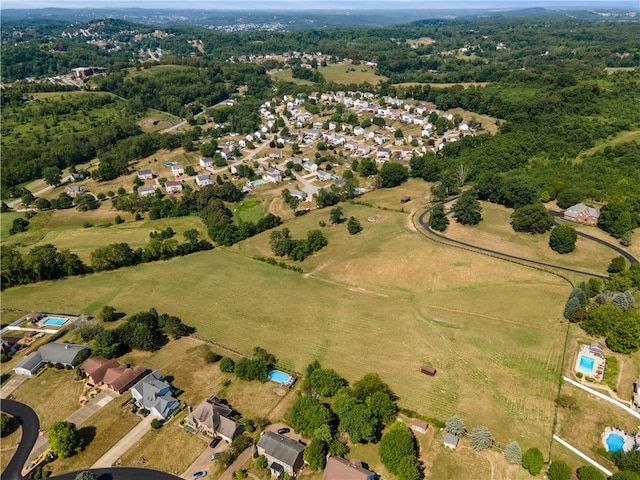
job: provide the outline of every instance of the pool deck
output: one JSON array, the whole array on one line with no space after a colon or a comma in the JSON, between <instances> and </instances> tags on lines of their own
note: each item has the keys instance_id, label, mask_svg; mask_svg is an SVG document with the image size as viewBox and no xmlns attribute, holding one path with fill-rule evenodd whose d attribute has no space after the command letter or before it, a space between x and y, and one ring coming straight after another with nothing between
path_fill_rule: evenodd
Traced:
<instances>
[{"instance_id":1,"label":"pool deck","mask_svg":"<svg viewBox=\"0 0 640 480\"><path fill-rule=\"evenodd\" d=\"M636 442L640 442L640 431L635 435L628 433L623 430L619 428L611 427L606 427L601 437L604 446L607 451L609 451L609 447L606 441L607 441L609 435L614 434L618 435L624 439L624 442L622 446L622 451L626 453L637 448L640 448L640 444Z\"/></svg>"},{"instance_id":2,"label":"pool deck","mask_svg":"<svg viewBox=\"0 0 640 480\"><path fill-rule=\"evenodd\" d=\"M598 381L602 381L604 377L604 371L606 364L606 359L601 356L594 354L591 350L589 345L582 345L577 354L574 368L574 372L578 373L579 372ZM580 368L581 366L581 360L583 356L594 360L593 368L591 372L586 372Z\"/></svg>"}]
</instances>

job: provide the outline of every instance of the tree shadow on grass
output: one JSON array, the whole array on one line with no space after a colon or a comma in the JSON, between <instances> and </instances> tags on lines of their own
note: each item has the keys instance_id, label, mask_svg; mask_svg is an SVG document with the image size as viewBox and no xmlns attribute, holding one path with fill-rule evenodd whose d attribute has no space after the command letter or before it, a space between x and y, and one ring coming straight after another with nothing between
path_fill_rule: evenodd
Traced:
<instances>
[{"instance_id":1,"label":"tree shadow on grass","mask_svg":"<svg viewBox=\"0 0 640 480\"><path fill-rule=\"evenodd\" d=\"M92 426L86 426L78 429L78 434L82 440L83 449L85 449L94 439L96 435L96 427Z\"/></svg>"},{"instance_id":2,"label":"tree shadow on grass","mask_svg":"<svg viewBox=\"0 0 640 480\"><path fill-rule=\"evenodd\" d=\"M7 415L8 417L7 425L1 435L2 438L8 436L16 431L20 428L20 421L10 415Z\"/></svg>"}]
</instances>

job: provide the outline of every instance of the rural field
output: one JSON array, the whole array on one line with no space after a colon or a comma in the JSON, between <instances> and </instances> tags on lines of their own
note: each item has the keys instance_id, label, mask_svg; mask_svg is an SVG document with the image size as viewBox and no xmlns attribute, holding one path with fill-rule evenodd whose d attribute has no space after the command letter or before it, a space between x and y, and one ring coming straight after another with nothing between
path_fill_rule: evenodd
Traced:
<instances>
[{"instance_id":1,"label":"rural field","mask_svg":"<svg viewBox=\"0 0 640 480\"><path fill-rule=\"evenodd\" d=\"M300 274L254 261L253 254L269 254L268 231L230 249L220 248L162 262L11 289L2 293L4 307L95 314L105 303L129 314L152 307L177 316L197 328L196 335L248 354L256 344L276 354L281 367L299 372L315 358L354 381L368 371L378 372L397 394L400 405L442 420L455 413L463 417L469 428L485 423L501 445L517 438L523 447L548 445L566 328L560 313L570 286L552 275L431 242L415 231L406 212L398 211L425 202L426 184L414 181L406 185L414 200L402 208L398 198L406 194L404 189L375 192L360 199L372 205L344 204L345 215L360 218L365 230L355 237L347 234L345 224L324 227L330 245L301 264L306 273ZM168 370L190 403L216 391L216 380L198 394L192 385L199 383L194 372L174 364L170 351L162 361L163 349L154 357L141 353L130 354L124 360ZM328 210L319 210L286 223L296 239L323 220L328 223ZM243 394L255 398L255 393L243 392L232 382L225 395L241 409ZM246 415L264 415L274 408L254 402L254 409L246 407ZM433 378L418 373L423 362L439 369ZM197 352L185 346L186 365L196 361Z\"/></svg>"},{"instance_id":2,"label":"rural field","mask_svg":"<svg viewBox=\"0 0 640 480\"><path fill-rule=\"evenodd\" d=\"M359 84L365 82L375 85L381 81L386 80L386 77L376 74L372 68L364 65L342 64L333 64L326 67L319 67L318 70L325 78L327 82L334 82L338 84ZM313 85L313 82L292 77L292 71L289 69L274 72L270 75L275 79L283 81L292 82L302 85Z\"/></svg>"}]
</instances>

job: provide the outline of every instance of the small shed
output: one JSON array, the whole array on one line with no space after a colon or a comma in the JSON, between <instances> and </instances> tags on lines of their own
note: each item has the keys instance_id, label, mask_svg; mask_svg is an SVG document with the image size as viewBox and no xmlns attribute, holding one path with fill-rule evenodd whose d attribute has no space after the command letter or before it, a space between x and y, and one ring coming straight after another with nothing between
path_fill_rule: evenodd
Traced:
<instances>
[{"instance_id":1,"label":"small shed","mask_svg":"<svg viewBox=\"0 0 640 480\"><path fill-rule=\"evenodd\" d=\"M400 201L401 201L402 204L405 204L409 202L410 200L411 202L411 197L409 196L404 196L406 197L402 197Z\"/></svg>"},{"instance_id":2,"label":"small shed","mask_svg":"<svg viewBox=\"0 0 640 480\"><path fill-rule=\"evenodd\" d=\"M430 366L426 365L422 365L421 368L421 373L431 376L435 376L435 375L437 371L436 369Z\"/></svg>"},{"instance_id":3,"label":"small shed","mask_svg":"<svg viewBox=\"0 0 640 480\"><path fill-rule=\"evenodd\" d=\"M428 423L422 420L418 419L413 419L412 422L411 429L419 433L425 434L427 431L428 427Z\"/></svg>"},{"instance_id":4,"label":"small shed","mask_svg":"<svg viewBox=\"0 0 640 480\"><path fill-rule=\"evenodd\" d=\"M459 441L458 437L449 433L445 433L444 436L443 442L445 447L450 448L455 450L457 447Z\"/></svg>"}]
</instances>

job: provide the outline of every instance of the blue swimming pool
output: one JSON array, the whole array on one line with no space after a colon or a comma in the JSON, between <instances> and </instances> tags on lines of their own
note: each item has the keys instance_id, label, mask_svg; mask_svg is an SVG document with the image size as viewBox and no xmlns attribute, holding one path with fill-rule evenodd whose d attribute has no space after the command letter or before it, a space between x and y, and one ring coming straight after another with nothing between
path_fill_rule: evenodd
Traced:
<instances>
[{"instance_id":1,"label":"blue swimming pool","mask_svg":"<svg viewBox=\"0 0 640 480\"><path fill-rule=\"evenodd\" d=\"M585 373L591 374L593 372L595 360L592 358L585 356L581 356L579 364L579 369Z\"/></svg>"},{"instance_id":2,"label":"blue swimming pool","mask_svg":"<svg viewBox=\"0 0 640 480\"><path fill-rule=\"evenodd\" d=\"M606 440L607 448L608 452L617 452L623 450L624 442L624 438L620 435L614 433L610 433Z\"/></svg>"},{"instance_id":3,"label":"blue swimming pool","mask_svg":"<svg viewBox=\"0 0 640 480\"><path fill-rule=\"evenodd\" d=\"M65 318L53 317L47 317L42 323L43 325L52 326L62 326L69 320Z\"/></svg>"},{"instance_id":4,"label":"blue swimming pool","mask_svg":"<svg viewBox=\"0 0 640 480\"><path fill-rule=\"evenodd\" d=\"M264 182L261 180L256 180L249 182L254 186L258 186L263 184Z\"/></svg>"},{"instance_id":5,"label":"blue swimming pool","mask_svg":"<svg viewBox=\"0 0 640 480\"><path fill-rule=\"evenodd\" d=\"M273 370L268 373L269 380L273 381L282 385L289 386L293 383L293 378L286 373L278 370Z\"/></svg>"}]
</instances>

